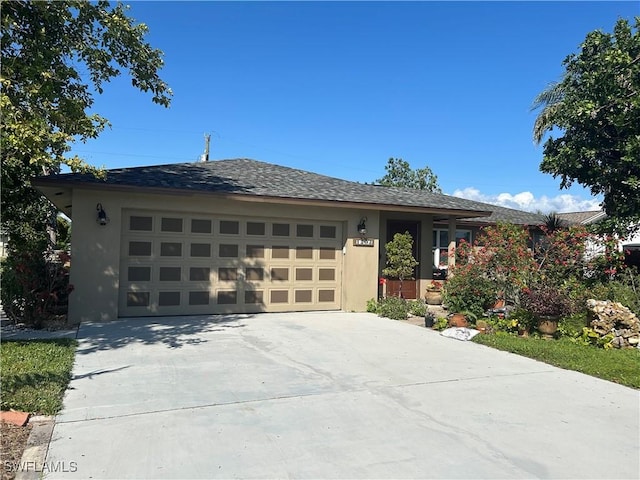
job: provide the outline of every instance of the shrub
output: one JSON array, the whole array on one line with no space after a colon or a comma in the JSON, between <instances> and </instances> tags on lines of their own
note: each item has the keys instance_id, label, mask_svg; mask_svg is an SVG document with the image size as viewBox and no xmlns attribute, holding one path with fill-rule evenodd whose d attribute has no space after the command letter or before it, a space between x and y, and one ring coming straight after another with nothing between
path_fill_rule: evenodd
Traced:
<instances>
[{"instance_id":1,"label":"shrub","mask_svg":"<svg viewBox=\"0 0 640 480\"><path fill-rule=\"evenodd\" d=\"M415 316L424 317L427 312L427 308L425 303L421 300L411 300L407 303L409 303L409 312Z\"/></svg>"},{"instance_id":2,"label":"shrub","mask_svg":"<svg viewBox=\"0 0 640 480\"><path fill-rule=\"evenodd\" d=\"M370 313L378 313L379 306L378 301L372 298L373 299L368 300L366 306L366 311Z\"/></svg>"},{"instance_id":3,"label":"shrub","mask_svg":"<svg viewBox=\"0 0 640 480\"><path fill-rule=\"evenodd\" d=\"M636 315L640 316L640 276L636 268L630 267L620 272L612 279L594 284L587 292L586 298L594 298L597 300L609 300L618 302L629 308Z\"/></svg>"},{"instance_id":4,"label":"shrub","mask_svg":"<svg viewBox=\"0 0 640 480\"><path fill-rule=\"evenodd\" d=\"M486 328L486 332L491 334L500 333L517 334L521 326L520 319L515 317L511 316L507 318L496 316L492 316L484 319L487 326Z\"/></svg>"},{"instance_id":5,"label":"shrub","mask_svg":"<svg viewBox=\"0 0 640 480\"><path fill-rule=\"evenodd\" d=\"M1 298L4 311L11 320L16 323L21 322L29 327L41 328L58 313L56 306L65 303L73 288L69 283L69 273L65 265L69 258L67 253L61 253L54 259L45 259L42 255L29 252L12 252L2 264L2 283Z\"/></svg>"},{"instance_id":6,"label":"shrub","mask_svg":"<svg viewBox=\"0 0 640 480\"><path fill-rule=\"evenodd\" d=\"M403 320L407 319L410 308L409 307L409 302L402 298L394 296L390 296L381 299L378 303L376 313L380 316L396 320Z\"/></svg>"},{"instance_id":7,"label":"shrub","mask_svg":"<svg viewBox=\"0 0 640 480\"><path fill-rule=\"evenodd\" d=\"M433 329L440 331L446 329L448 326L448 319L445 317L440 317L435 320L433 327Z\"/></svg>"},{"instance_id":8,"label":"shrub","mask_svg":"<svg viewBox=\"0 0 640 480\"><path fill-rule=\"evenodd\" d=\"M581 332L572 336L571 339L574 343L587 346L593 346L606 349L612 349L613 347L612 340L616 337L612 333L602 336L590 327L583 327Z\"/></svg>"},{"instance_id":9,"label":"shrub","mask_svg":"<svg viewBox=\"0 0 640 480\"><path fill-rule=\"evenodd\" d=\"M558 327L558 331L561 336L572 338L576 337L582 334L583 328L587 326L588 322L587 320L587 316L585 312L579 312L565 317L560 321Z\"/></svg>"},{"instance_id":10,"label":"shrub","mask_svg":"<svg viewBox=\"0 0 640 480\"><path fill-rule=\"evenodd\" d=\"M469 274L459 274L457 273L449 278L444 288L443 297L443 302L451 312L470 312L477 316L481 316L487 309L494 304L498 293L495 283L488 279L481 276L476 276Z\"/></svg>"},{"instance_id":11,"label":"shrub","mask_svg":"<svg viewBox=\"0 0 640 480\"><path fill-rule=\"evenodd\" d=\"M560 317L571 313L571 303L568 295L562 288L549 284L535 284L528 288L523 289L521 301L522 307L537 317L557 316Z\"/></svg>"}]
</instances>

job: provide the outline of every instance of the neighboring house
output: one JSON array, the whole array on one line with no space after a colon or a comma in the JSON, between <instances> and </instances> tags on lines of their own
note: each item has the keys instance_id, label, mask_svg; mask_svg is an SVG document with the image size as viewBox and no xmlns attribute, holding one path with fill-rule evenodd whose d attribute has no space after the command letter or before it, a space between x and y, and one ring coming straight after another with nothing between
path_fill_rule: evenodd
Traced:
<instances>
[{"instance_id":1,"label":"neighboring house","mask_svg":"<svg viewBox=\"0 0 640 480\"><path fill-rule=\"evenodd\" d=\"M640 229L637 229L634 235L619 241L619 249L625 253L625 262L630 265L634 265L640 267ZM602 210L595 211L559 213L558 217L571 224L579 224L588 225L596 223L606 218L606 213ZM588 253L592 255L603 253L604 250L602 245L592 245L588 249Z\"/></svg>"},{"instance_id":2,"label":"neighboring house","mask_svg":"<svg viewBox=\"0 0 640 480\"><path fill-rule=\"evenodd\" d=\"M367 300L378 296L378 279L385 264L384 244L398 232L410 231L415 239L415 254L419 262L413 289L418 296L434 276L433 252L456 245L450 239L470 236L498 214L528 223L541 220L538 216L455 197L423 191L362 184L248 159L236 159L109 170L104 181L84 174L61 174L38 178L34 183L73 222L71 283L76 287L70 299L69 313L72 321L113 320L119 317L194 314L327 310L364 311Z\"/></svg>"}]
</instances>

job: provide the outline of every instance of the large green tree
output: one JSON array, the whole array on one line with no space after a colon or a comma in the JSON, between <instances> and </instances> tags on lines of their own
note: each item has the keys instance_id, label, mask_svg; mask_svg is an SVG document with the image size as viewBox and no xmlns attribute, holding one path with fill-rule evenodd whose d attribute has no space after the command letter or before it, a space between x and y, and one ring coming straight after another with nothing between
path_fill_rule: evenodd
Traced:
<instances>
[{"instance_id":1,"label":"large green tree","mask_svg":"<svg viewBox=\"0 0 640 480\"><path fill-rule=\"evenodd\" d=\"M2 24L2 51L0 106L2 110L2 173L3 225L15 239L15 233L12 222L21 222L29 217L24 211L35 204L43 205L40 196L31 190L30 181L34 176L59 172L61 165L67 165L73 171L97 171L76 156L68 156L72 143L97 137L108 124L107 119L89 111L94 101L94 93L102 93L104 84L127 70L133 86L152 95L153 102L166 106L170 103L171 91L157 74L163 64L162 52L151 47L145 40L147 27L126 15L128 7L120 4L112 7L108 1L19 1L11 0L2 2L1 18Z\"/></svg>"},{"instance_id":2,"label":"large green tree","mask_svg":"<svg viewBox=\"0 0 640 480\"><path fill-rule=\"evenodd\" d=\"M563 63L565 70L560 80L551 84L534 100L533 109L540 110L534 126L534 141L540 144L547 135L540 170L561 179L561 188L567 188L576 182L590 189L593 194L603 196L603 207L608 216L610 229L625 234L626 228L640 221L640 17L636 17L634 27L625 19L618 19L612 34L594 30L588 34L577 53L567 56Z\"/></svg>"},{"instance_id":3,"label":"large green tree","mask_svg":"<svg viewBox=\"0 0 640 480\"><path fill-rule=\"evenodd\" d=\"M1 26L0 107L2 111L0 138L2 146L1 163L2 229L9 234L9 259L5 268L11 268L31 262L40 262L47 243L47 226L55 227L55 213L48 201L31 186L32 179L38 175L59 173L64 164L74 171L101 173L98 169L89 165L80 158L68 155L73 143L97 137L108 124L107 119L90 111L96 94L101 94L106 83L125 72L130 76L133 87L151 94L152 101L166 107L170 104L172 92L158 74L163 64L161 51L153 48L144 40L148 27L127 16L128 7L121 4L113 6L107 1L90 2L77 0L39 1L2 1Z\"/></svg>"},{"instance_id":4,"label":"large green tree","mask_svg":"<svg viewBox=\"0 0 640 480\"><path fill-rule=\"evenodd\" d=\"M437 177L427 165L423 168L414 170L410 167L409 163L400 158L389 158L387 165L385 167L386 173L382 178L375 180L375 183L386 186L410 188L431 191L429 192L442 193L438 184Z\"/></svg>"}]
</instances>

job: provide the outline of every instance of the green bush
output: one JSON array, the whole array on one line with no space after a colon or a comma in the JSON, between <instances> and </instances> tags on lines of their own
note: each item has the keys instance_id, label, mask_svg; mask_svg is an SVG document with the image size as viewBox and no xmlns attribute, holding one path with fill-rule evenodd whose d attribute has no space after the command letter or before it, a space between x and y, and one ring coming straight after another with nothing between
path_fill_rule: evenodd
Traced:
<instances>
[{"instance_id":1,"label":"green bush","mask_svg":"<svg viewBox=\"0 0 640 480\"><path fill-rule=\"evenodd\" d=\"M558 327L559 335L572 338L582 334L583 329L588 325L588 322L586 312L582 312L571 315L562 318L559 323Z\"/></svg>"},{"instance_id":2,"label":"green bush","mask_svg":"<svg viewBox=\"0 0 640 480\"><path fill-rule=\"evenodd\" d=\"M68 296L73 291L73 286L69 284L69 271L65 265L69 260L69 255L63 252L59 253L57 258L46 259L43 255L30 252L10 252L9 256L2 261L2 285L0 296L5 313L15 323L25 323L28 327L39 328L44 327L49 319L53 318L58 312L58 306L66 304Z\"/></svg>"},{"instance_id":3,"label":"green bush","mask_svg":"<svg viewBox=\"0 0 640 480\"><path fill-rule=\"evenodd\" d=\"M599 300L606 299L620 303L629 308L634 313L640 316L640 274L636 268L630 267L616 275L615 279L608 281L604 285L605 298L595 298Z\"/></svg>"},{"instance_id":4,"label":"green bush","mask_svg":"<svg viewBox=\"0 0 640 480\"><path fill-rule=\"evenodd\" d=\"M612 333L602 336L590 327L583 327L582 332L572 337L571 340L575 343L586 346L593 346L606 349L610 349L613 348L612 340L616 337Z\"/></svg>"},{"instance_id":5,"label":"green bush","mask_svg":"<svg viewBox=\"0 0 640 480\"><path fill-rule=\"evenodd\" d=\"M408 301L402 298L393 296L382 298L378 303L378 315L384 317L396 320L403 320L407 319L409 312L409 305Z\"/></svg>"},{"instance_id":6,"label":"green bush","mask_svg":"<svg viewBox=\"0 0 640 480\"><path fill-rule=\"evenodd\" d=\"M444 288L443 297L443 302L447 307L450 312L470 312L479 317L489 308L495 303L498 294L495 282L483 277L476 277L472 275L464 275L456 275L447 280Z\"/></svg>"},{"instance_id":7,"label":"green bush","mask_svg":"<svg viewBox=\"0 0 640 480\"><path fill-rule=\"evenodd\" d=\"M424 317L427 312L427 308L425 302L421 300L408 300L409 306L409 311L412 315L420 317Z\"/></svg>"},{"instance_id":8,"label":"green bush","mask_svg":"<svg viewBox=\"0 0 640 480\"><path fill-rule=\"evenodd\" d=\"M448 326L448 319L445 317L440 317L435 320L433 327L433 329L440 331L446 329Z\"/></svg>"},{"instance_id":9,"label":"green bush","mask_svg":"<svg viewBox=\"0 0 640 480\"><path fill-rule=\"evenodd\" d=\"M407 300L394 296L390 296L379 300L371 299L367 301L367 312L377 314L380 316L398 320L404 320L408 317L409 313L415 316L424 317L427 311L426 304L421 300Z\"/></svg>"},{"instance_id":10,"label":"green bush","mask_svg":"<svg viewBox=\"0 0 640 480\"><path fill-rule=\"evenodd\" d=\"M377 300L372 298L373 299L368 300L367 303L366 307L366 311L370 313L375 313L377 314L379 309L379 305Z\"/></svg>"}]
</instances>

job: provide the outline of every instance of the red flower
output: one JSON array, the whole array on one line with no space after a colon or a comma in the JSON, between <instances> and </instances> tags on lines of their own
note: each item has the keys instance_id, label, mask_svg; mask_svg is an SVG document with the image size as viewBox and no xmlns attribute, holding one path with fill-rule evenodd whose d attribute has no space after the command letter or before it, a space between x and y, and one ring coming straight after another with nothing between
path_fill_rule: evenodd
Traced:
<instances>
[{"instance_id":1,"label":"red flower","mask_svg":"<svg viewBox=\"0 0 640 480\"><path fill-rule=\"evenodd\" d=\"M386 279L384 277L380 277L379 280L379 285L383 286L384 285L386 284Z\"/></svg>"}]
</instances>

